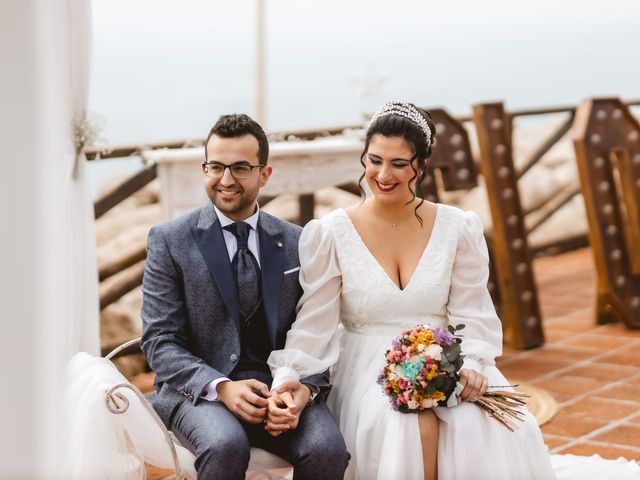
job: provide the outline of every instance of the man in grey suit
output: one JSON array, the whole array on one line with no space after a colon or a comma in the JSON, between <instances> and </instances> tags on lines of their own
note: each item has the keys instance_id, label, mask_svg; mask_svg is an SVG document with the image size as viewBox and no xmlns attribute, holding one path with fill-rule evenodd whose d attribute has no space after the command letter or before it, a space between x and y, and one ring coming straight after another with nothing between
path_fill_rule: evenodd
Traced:
<instances>
[{"instance_id":1,"label":"man in grey suit","mask_svg":"<svg viewBox=\"0 0 640 480\"><path fill-rule=\"evenodd\" d=\"M183 443L195 452L198 477L205 479L244 479L251 445L270 450L294 465L294 479L342 479L349 459L343 439L323 400L329 389L328 374L312 376L292 385L286 401L290 416L298 418L297 429L272 437L266 429L268 398L285 408L283 397L269 391L272 379L266 361L271 350L284 348L286 334L295 319L296 305L301 293L298 281L298 241L301 228L260 211L256 201L260 188L266 184L271 174L268 158L268 141L262 128L247 115L227 115L221 117L211 130L205 146L205 160L202 165L205 187L211 202L187 215L152 228L148 238L148 254L143 283L143 327L142 348L156 376L156 390L152 403L161 418Z\"/></svg>"}]
</instances>

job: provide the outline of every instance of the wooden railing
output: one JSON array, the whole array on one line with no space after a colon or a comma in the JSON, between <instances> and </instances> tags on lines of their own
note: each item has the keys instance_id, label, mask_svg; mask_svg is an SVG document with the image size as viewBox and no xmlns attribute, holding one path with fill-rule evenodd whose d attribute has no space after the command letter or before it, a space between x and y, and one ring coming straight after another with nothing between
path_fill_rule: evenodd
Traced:
<instances>
[{"instance_id":1,"label":"wooden railing","mask_svg":"<svg viewBox=\"0 0 640 480\"><path fill-rule=\"evenodd\" d=\"M431 110L438 129L437 143L422 188L426 199L439 201L435 178L440 177L445 190L469 189L477 185L478 166L485 179L493 226L488 235L492 264L492 274L489 286L505 328L505 337L510 344L523 348L539 347L544 341L543 330L531 260L533 256L553 254L587 245L589 241L585 235L528 249L527 236L540 227L570 200L580 193L588 192L596 180L585 173L585 154L581 154L581 185L570 186L538 205L522 210L517 182L576 124L576 106L571 106L506 112L501 104L476 105L472 116L454 118L441 108ZM620 293L621 274L612 273L611 262L596 258L599 276L598 321L622 320L630 326L640 326L640 313L635 317L636 308L640 310L640 288L636 284L640 275L640 262L636 240L640 241L640 224L632 223L631 233L625 233L625 244L618 249L623 259L631 259L632 270L624 272L626 294ZM518 170L514 166L512 148L513 120L518 117L554 114L569 113L567 120L539 145ZM156 165L147 165L141 171L95 202L96 219L156 178ZM201 139L116 147L105 152L90 148L86 150L88 160L115 158L139 154L148 149L172 149L203 144ZM135 268L119 286L103 292L99 305L104 308L142 283L142 268ZM269 135L271 140L286 140L292 137L309 140L322 136L338 134L348 128L363 128L357 124L327 129L276 132ZM99 275L102 280L131 267L145 258L146 250L142 246L124 258L100 267ZM614 153L611 162L623 165L628 178L640 178L640 157ZM299 223L303 225L313 217L315 203L313 194L299 195ZM602 216L593 212L597 207L588 203L590 242L597 245L596 231L606 236L600 227L604 224ZM478 134L480 157L473 159L465 126L465 122L472 122ZM639 205L637 189L627 181L624 200ZM527 229L523 219L535 209L537 213L537 220ZM357 193L357 184L349 183L339 187ZM640 105L640 99L619 104L626 108ZM632 207L624 219L637 218L638 212ZM596 247L595 255L606 257L606 249ZM610 127L605 138L613 138Z\"/></svg>"}]
</instances>

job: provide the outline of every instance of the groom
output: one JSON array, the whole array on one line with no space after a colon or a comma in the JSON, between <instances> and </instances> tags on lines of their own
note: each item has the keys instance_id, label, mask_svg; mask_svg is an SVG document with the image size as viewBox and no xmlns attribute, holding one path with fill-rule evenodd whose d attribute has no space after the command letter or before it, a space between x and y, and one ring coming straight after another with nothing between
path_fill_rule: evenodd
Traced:
<instances>
[{"instance_id":1,"label":"groom","mask_svg":"<svg viewBox=\"0 0 640 480\"><path fill-rule=\"evenodd\" d=\"M151 401L162 420L196 456L195 466L200 479L244 479L252 446L263 447L293 464L295 479L342 479L349 457L340 433L322 399L329 390L328 375L315 375L290 386L299 421L295 430L273 437L266 431L268 397L274 402L270 389L272 378L266 362L270 352L284 347L286 334L295 318L297 301L302 293L298 282L298 240L301 229L261 211L256 201L260 188L267 184L272 168L267 164L269 145L263 129L250 117L242 115L222 115L208 135L202 169L206 191L211 201L200 209L151 229L148 239L148 254L143 283L143 327L142 348L156 376L156 393Z\"/></svg>"}]
</instances>

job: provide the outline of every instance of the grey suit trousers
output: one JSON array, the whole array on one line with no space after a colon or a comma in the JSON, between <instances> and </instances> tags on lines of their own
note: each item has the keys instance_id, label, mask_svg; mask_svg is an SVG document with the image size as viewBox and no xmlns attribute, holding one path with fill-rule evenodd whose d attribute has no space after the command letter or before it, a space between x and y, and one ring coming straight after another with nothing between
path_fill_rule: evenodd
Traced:
<instances>
[{"instance_id":1,"label":"grey suit trousers","mask_svg":"<svg viewBox=\"0 0 640 480\"><path fill-rule=\"evenodd\" d=\"M262 424L254 425L245 423L233 415L222 402L201 400L194 405L190 402L182 402L175 412L171 422L171 429L183 444L192 450L196 457L195 465L199 479L210 480L243 480L248 466L251 446L262 448L271 452L286 460L294 466L294 480L335 480L342 479L350 458L342 437L329 410L322 401L303 410L297 429L274 438L266 432ZM247 373L240 376L246 378L255 378L269 385L272 379L262 372ZM243 378L232 378L238 380Z\"/></svg>"}]
</instances>

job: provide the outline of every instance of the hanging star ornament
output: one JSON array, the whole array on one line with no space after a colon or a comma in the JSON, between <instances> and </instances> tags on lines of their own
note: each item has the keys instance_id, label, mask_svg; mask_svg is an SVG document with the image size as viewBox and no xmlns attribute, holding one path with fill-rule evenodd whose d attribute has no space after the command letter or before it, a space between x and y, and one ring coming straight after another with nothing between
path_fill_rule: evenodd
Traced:
<instances>
[{"instance_id":1,"label":"hanging star ornament","mask_svg":"<svg viewBox=\"0 0 640 480\"><path fill-rule=\"evenodd\" d=\"M369 64L355 76L351 76L351 80L355 85L356 89L355 94L357 98L382 98L382 84L387 80L387 75L379 72L375 69L373 65Z\"/></svg>"}]
</instances>

